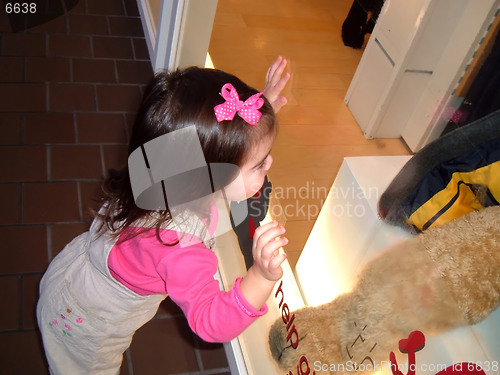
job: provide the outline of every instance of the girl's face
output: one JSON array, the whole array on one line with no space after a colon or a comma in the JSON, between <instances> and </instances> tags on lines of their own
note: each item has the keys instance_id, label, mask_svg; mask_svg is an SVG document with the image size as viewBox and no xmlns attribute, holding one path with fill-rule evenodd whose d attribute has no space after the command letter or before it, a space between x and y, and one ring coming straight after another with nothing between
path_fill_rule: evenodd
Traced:
<instances>
[{"instance_id":1,"label":"girl's face","mask_svg":"<svg viewBox=\"0 0 500 375\"><path fill-rule=\"evenodd\" d=\"M273 160L270 154L271 149L274 142L274 136L269 136L253 148L245 163L240 168L241 173L240 177L243 179L244 191L241 185L241 179L238 178L224 189L228 199L232 201L240 201L248 199L257 193L262 186L266 175L272 164Z\"/></svg>"}]
</instances>

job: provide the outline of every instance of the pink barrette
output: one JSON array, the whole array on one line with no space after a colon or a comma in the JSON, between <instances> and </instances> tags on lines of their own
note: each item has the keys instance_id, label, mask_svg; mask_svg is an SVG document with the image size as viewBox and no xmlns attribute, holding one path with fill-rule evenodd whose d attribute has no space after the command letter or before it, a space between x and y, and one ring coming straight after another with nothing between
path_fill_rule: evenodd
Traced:
<instances>
[{"instance_id":1,"label":"pink barrette","mask_svg":"<svg viewBox=\"0 0 500 375\"><path fill-rule=\"evenodd\" d=\"M253 95L244 102L240 100L237 92L233 85L228 83L223 86L220 95L227 101L214 107L217 123L226 120L232 120L237 112L249 125L256 125L263 114L258 110L264 105L264 101L260 96L264 93L258 93Z\"/></svg>"}]
</instances>

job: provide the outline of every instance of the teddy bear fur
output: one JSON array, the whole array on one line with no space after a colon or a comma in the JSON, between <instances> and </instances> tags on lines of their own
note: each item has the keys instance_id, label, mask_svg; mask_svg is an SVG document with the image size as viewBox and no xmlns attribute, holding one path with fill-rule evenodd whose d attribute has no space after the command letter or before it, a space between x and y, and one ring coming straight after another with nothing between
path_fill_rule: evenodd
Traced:
<instances>
[{"instance_id":1,"label":"teddy bear fur","mask_svg":"<svg viewBox=\"0 0 500 375\"><path fill-rule=\"evenodd\" d=\"M399 340L408 336L412 331L419 330L427 336L435 335L461 325L471 325L481 321L497 307L500 301L500 205L470 213L440 227L430 229L413 238L386 250L377 256L364 267L353 290L338 297L329 303L316 307L307 307L294 312L296 325L300 327L299 343L295 350L287 340L286 324L279 318L271 327L269 340L272 356L283 370L295 372L301 358L307 358L309 364L319 361L323 364L378 364L388 360L390 351L396 351ZM342 373L363 373L359 371L342 371ZM337 373L335 371L321 373Z\"/></svg>"}]
</instances>

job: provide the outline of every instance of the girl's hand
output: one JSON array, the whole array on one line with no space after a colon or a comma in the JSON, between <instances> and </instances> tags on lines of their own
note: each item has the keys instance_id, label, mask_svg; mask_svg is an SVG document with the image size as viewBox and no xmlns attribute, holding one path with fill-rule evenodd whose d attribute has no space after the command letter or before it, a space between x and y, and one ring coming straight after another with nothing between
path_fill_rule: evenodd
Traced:
<instances>
[{"instance_id":1,"label":"girl's hand","mask_svg":"<svg viewBox=\"0 0 500 375\"><path fill-rule=\"evenodd\" d=\"M266 83L263 90L265 96L271 104L276 114L287 102L286 97L280 95L281 92L286 85L290 77L290 73L287 72L282 78L283 72L287 65L287 60L282 57L283 56L279 56L273 63L268 70L266 74Z\"/></svg>"},{"instance_id":2,"label":"girl's hand","mask_svg":"<svg viewBox=\"0 0 500 375\"><path fill-rule=\"evenodd\" d=\"M285 229L279 225L275 221L259 227L255 230L253 244L253 250L254 264L251 266L246 275L242 280L240 285L241 291L246 300L254 307L260 310L271 293L276 282L282 277L283 273L281 266L282 262L286 259L286 254L279 254L279 248L287 244L288 240L282 237L278 239L277 238L285 233Z\"/></svg>"},{"instance_id":3,"label":"girl's hand","mask_svg":"<svg viewBox=\"0 0 500 375\"><path fill-rule=\"evenodd\" d=\"M257 228L254 234L252 254L253 253L255 271L266 280L275 282L279 280L283 274L281 267L282 262L286 259L286 254L279 254L279 248L286 245L289 241L285 237L277 238L285 233L285 228L279 226L277 222L273 221Z\"/></svg>"}]
</instances>

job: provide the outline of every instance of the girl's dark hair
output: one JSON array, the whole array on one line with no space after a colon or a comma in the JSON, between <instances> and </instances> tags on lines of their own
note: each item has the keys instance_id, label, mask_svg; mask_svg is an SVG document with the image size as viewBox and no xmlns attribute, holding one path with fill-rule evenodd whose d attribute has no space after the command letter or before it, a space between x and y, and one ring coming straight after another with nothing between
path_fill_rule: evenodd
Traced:
<instances>
[{"instance_id":1,"label":"girl's dark hair","mask_svg":"<svg viewBox=\"0 0 500 375\"><path fill-rule=\"evenodd\" d=\"M217 122L214 113L214 106L225 102L220 94L222 86L227 83L231 83L237 91L240 99L244 101L258 92L234 76L219 70L192 67L182 70L157 74L146 90L131 133L128 154L157 137L188 126L195 125L204 155L206 163L229 163L241 166L250 155L251 149L263 139L276 134L277 126L275 115L271 105L264 96L264 104L260 109L262 116L258 124L254 126L250 125L237 115L230 121ZM159 231L162 225L170 223L171 217L169 208L151 215L152 211L145 210L136 206L129 177L128 166L120 170L110 170L109 175L103 184L104 204L98 215L102 220L105 227L117 236L126 228L141 220L145 230L155 228L159 240ZM197 187L191 184L185 189L195 191Z\"/></svg>"}]
</instances>

